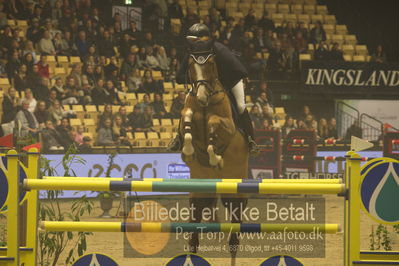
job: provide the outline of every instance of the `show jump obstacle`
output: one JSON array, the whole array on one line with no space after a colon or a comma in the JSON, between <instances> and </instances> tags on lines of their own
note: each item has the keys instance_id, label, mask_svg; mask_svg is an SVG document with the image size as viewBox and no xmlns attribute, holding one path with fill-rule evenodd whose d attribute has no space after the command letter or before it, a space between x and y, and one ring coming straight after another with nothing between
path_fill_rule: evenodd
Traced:
<instances>
[{"instance_id":1,"label":"show jump obstacle","mask_svg":"<svg viewBox=\"0 0 399 266\"><path fill-rule=\"evenodd\" d=\"M112 178L106 179L82 177L77 178L49 177L38 179L38 163L39 155L36 149L31 149L28 154L28 167L23 169L26 173L27 178L22 181L20 179L19 155L12 150L7 153L7 169L3 169L6 182L0 183L0 200L0 210L6 205L7 211L7 247L0 248L0 264L13 266L26 265L36 265L37 247L38 213L38 190L117 191L143 191L178 192L233 193L275 194L336 194L343 197L345 206L344 237L344 266L361 264L368 265L399 265L399 252L386 252L360 251L360 216L361 200L359 188L361 184L361 158L354 150L346 154L345 180L318 180L314 179L300 180L283 180L279 179L255 181L250 181L238 179L232 180L213 179L205 180L187 180L145 179L141 181L133 181L120 178ZM104 222L73 222L41 221L40 228L49 231L76 231L109 232L173 232L179 227L188 232L195 232L198 224L176 223L138 223ZM245 224L223 223L199 224L207 227L208 232L218 232L233 229L234 232L253 232L255 226L261 232L281 230L286 225L274 224ZM26 192L24 196L27 206L26 242L24 246L20 246L19 236L20 220L19 205L21 201L19 188ZM337 233L340 228L335 224L324 224L325 233ZM316 225L307 224L287 225L292 229L308 230ZM381 158L380 163L385 159Z\"/></svg>"}]
</instances>

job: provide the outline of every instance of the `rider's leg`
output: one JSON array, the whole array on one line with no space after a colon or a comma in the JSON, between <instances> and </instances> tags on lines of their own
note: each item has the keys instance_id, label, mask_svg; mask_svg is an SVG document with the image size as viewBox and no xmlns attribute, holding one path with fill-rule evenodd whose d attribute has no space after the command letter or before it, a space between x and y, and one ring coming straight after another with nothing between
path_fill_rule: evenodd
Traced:
<instances>
[{"instance_id":1,"label":"rider's leg","mask_svg":"<svg viewBox=\"0 0 399 266\"><path fill-rule=\"evenodd\" d=\"M252 154L256 154L260 151L259 150L255 141L253 125L248 112L246 108L245 101L244 85L243 80L241 80L232 88L232 92L235 98L239 115L239 122L240 126L246 135L248 140L248 144L250 153Z\"/></svg>"}]
</instances>

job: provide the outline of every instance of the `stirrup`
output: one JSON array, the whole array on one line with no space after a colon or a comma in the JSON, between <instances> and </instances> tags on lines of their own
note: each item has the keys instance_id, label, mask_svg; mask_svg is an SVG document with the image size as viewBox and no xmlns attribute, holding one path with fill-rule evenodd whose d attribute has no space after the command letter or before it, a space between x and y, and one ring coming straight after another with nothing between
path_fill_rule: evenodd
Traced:
<instances>
[{"instance_id":1,"label":"stirrup","mask_svg":"<svg viewBox=\"0 0 399 266\"><path fill-rule=\"evenodd\" d=\"M249 136L248 139L248 147L250 155L251 156L256 157L258 154L259 156L260 150L256 142Z\"/></svg>"},{"instance_id":2,"label":"stirrup","mask_svg":"<svg viewBox=\"0 0 399 266\"><path fill-rule=\"evenodd\" d=\"M182 147L181 142L179 135L178 135L173 139L172 139L168 145L167 150L170 151L176 152L181 151Z\"/></svg>"}]
</instances>

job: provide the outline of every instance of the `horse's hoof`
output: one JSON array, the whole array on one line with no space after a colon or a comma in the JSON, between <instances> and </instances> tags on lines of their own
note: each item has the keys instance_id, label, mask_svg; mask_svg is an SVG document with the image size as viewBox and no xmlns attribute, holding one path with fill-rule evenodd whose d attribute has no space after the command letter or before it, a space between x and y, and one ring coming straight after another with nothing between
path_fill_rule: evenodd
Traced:
<instances>
[{"instance_id":1,"label":"horse's hoof","mask_svg":"<svg viewBox=\"0 0 399 266\"><path fill-rule=\"evenodd\" d=\"M193 155L194 151L194 148L192 144L192 135L190 133L186 133L184 136L184 141L183 145L182 152L184 155L189 156Z\"/></svg>"},{"instance_id":2,"label":"horse's hoof","mask_svg":"<svg viewBox=\"0 0 399 266\"><path fill-rule=\"evenodd\" d=\"M214 168L218 170L220 170L223 168L224 164L223 159L221 155L217 155L214 150L214 147L211 145L209 145L207 149L207 150L209 157L209 164Z\"/></svg>"}]
</instances>

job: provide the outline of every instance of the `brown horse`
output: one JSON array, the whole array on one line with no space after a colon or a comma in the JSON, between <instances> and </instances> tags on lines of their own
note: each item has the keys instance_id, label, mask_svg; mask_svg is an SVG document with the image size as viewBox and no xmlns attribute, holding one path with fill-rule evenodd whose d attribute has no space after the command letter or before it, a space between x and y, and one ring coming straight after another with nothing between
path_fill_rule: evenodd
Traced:
<instances>
[{"instance_id":1,"label":"brown horse","mask_svg":"<svg viewBox=\"0 0 399 266\"><path fill-rule=\"evenodd\" d=\"M188 63L188 80L191 84L192 88L186 100L182 115L180 126L180 133L183 138L182 158L190 168L191 178L225 178L247 178L248 166L248 147L247 142L241 132L237 129L232 116L231 105L227 92L219 81L214 55L210 54L202 55L191 54ZM202 208L217 204L215 195L207 194L191 193L190 201L196 209L194 222L201 222ZM232 206L246 205L246 198L242 195L221 195L223 203L228 203ZM189 245L195 253L199 244L198 234L193 234ZM233 234L229 241L230 246L238 245L239 241L236 234ZM235 264L236 249L231 248L232 264ZM235 224L241 220L234 220Z\"/></svg>"}]
</instances>

